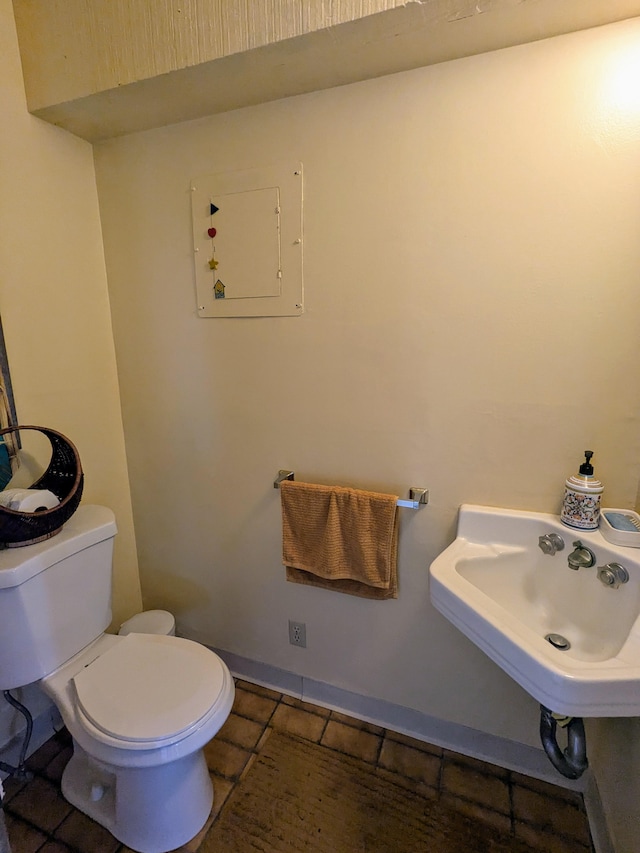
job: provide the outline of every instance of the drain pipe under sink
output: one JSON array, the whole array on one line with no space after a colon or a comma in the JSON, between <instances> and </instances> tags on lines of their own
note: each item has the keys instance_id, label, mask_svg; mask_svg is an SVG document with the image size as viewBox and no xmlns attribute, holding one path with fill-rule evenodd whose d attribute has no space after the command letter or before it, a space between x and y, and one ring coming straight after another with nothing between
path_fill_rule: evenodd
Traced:
<instances>
[{"instance_id":1,"label":"drain pipe under sink","mask_svg":"<svg viewBox=\"0 0 640 853\"><path fill-rule=\"evenodd\" d=\"M587 768L586 741L583 719L578 717L562 717L540 704L541 713L540 720L540 735L543 747L552 764L564 777L575 780L579 778ZM557 742L556 733L558 722L567 731L567 746L563 752Z\"/></svg>"}]
</instances>

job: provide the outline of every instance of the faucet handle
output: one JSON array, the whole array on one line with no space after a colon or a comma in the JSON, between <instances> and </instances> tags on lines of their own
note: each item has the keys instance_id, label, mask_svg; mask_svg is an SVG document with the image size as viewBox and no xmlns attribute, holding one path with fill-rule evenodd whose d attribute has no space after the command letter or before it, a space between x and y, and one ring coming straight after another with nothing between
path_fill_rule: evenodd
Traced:
<instances>
[{"instance_id":1,"label":"faucet handle","mask_svg":"<svg viewBox=\"0 0 640 853\"><path fill-rule=\"evenodd\" d=\"M619 563L613 562L602 567L598 567L597 572L598 579L606 586L616 589L622 584L627 583L629 579L628 571Z\"/></svg>"},{"instance_id":2,"label":"faucet handle","mask_svg":"<svg viewBox=\"0 0 640 853\"><path fill-rule=\"evenodd\" d=\"M553 533L539 536L538 545L544 554L553 555L558 551L564 550L565 544L563 539L559 534Z\"/></svg>"}]
</instances>

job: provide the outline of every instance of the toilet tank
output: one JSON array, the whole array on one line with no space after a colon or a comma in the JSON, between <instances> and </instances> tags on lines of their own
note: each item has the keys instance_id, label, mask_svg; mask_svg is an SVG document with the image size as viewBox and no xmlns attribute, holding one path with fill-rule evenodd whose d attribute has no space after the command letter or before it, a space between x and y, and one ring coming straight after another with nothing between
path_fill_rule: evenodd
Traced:
<instances>
[{"instance_id":1,"label":"toilet tank","mask_svg":"<svg viewBox=\"0 0 640 853\"><path fill-rule=\"evenodd\" d=\"M81 505L59 533L46 541L28 546L0 550L0 690L12 689L38 680L56 669L104 632L111 622L111 584L113 543L117 530L112 510L99 506Z\"/></svg>"}]
</instances>

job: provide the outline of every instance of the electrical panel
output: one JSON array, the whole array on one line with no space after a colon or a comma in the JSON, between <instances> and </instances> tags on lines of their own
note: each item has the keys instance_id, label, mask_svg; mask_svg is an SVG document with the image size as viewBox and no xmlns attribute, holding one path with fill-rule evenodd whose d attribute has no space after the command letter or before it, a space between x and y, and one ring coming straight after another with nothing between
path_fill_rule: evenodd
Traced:
<instances>
[{"instance_id":1,"label":"electrical panel","mask_svg":"<svg viewBox=\"0 0 640 853\"><path fill-rule=\"evenodd\" d=\"M302 163L292 163L235 172L228 172L201 176L193 179L191 185L196 296L198 316L205 317L295 316L303 312L303 271L302 218L303 180Z\"/></svg>"}]
</instances>

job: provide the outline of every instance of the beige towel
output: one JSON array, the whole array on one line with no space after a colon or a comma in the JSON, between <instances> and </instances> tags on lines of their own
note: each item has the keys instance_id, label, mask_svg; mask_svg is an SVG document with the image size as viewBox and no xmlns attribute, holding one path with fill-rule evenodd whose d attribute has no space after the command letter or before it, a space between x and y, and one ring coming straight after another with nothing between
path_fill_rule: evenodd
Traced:
<instances>
[{"instance_id":1,"label":"beige towel","mask_svg":"<svg viewBox=\"0 0 640 853\"><path fill-rule=\"evenodd\" d=\"M287 481L280 483L283 527L283 563L286 567L287 580L374 599L397 598L397 496L346 488Z\"/></svg>"}]
</instances>

